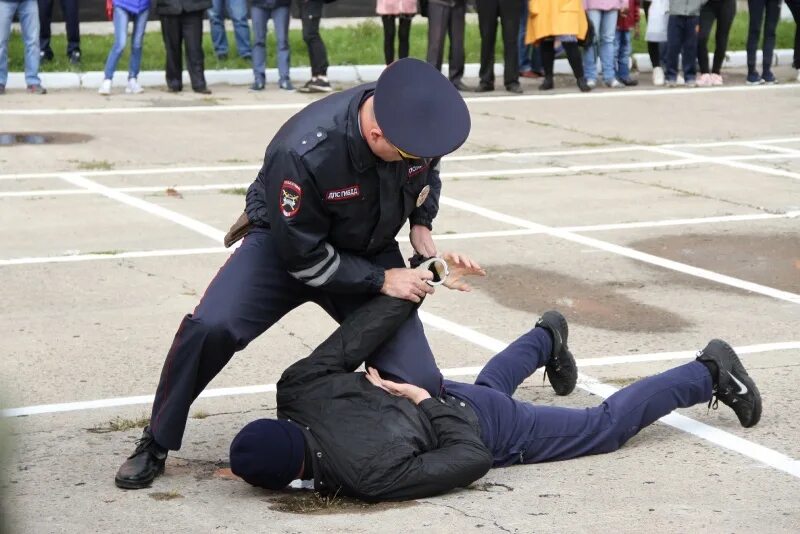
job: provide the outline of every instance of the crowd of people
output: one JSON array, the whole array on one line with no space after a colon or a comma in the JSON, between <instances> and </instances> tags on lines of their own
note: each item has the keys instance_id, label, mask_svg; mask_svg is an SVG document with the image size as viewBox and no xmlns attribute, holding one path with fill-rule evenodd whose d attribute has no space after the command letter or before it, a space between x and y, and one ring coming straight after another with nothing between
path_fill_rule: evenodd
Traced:
<instances>
[{"instance_id":1,"label":"crowd of people","mask_svg":"<svg viewBox=\"0 0 800 534\"><path fill-rule=\"evenodd\" d=\"M556 56L565 55L581 91L589 91L600 84L615 89L638 84L632 73L632 38L640 36L640 15L645 13L647 46L652 68L652 83L657 86L716 86L725 84L721 72L738 0L515 0L475 0L481 39L479 81L475 91L484 92L495 90L495 45L499 26L503 48L503 84L508 93L523 93L519 78L542 78L541 90L554 89L553 67ZM210 94L204 75L203 18L207 13L215 56L220 59L228 58L229 46L224 24L226 15L233 23L237 55L252 62L253 76L251 90L260 91L266 87L267 23L271 18L275 29L280 90L296 90L290 78L289 20L292 1L296 1L311 65L311 77L298 91L324 93L333 90L327 78L328 61L326 47L319 30L325 4L336 0L106 0L106 11L114 26L114 41L105 63L104 78L98 93L109 96L118 62L128 43L128 27L132 25L126 92L135 94L144 91L138 81L145 28L152 8L159 17L166 58L165 67L167 90L181 92L184 54L193 92ZM469 0L376 0L376 14L381 17L384 34L384 63L409 56L411 22L418 13L428 19L426 60L441 70L446 35L448 39L448 78L461 91L473 90L462 82L465 60L465 18ZM46 94L38 74L40 63L54 59L50 43L53 0L0 0L0 94L4 93L8 75L8 45L12 20L18 17L24 46L25 83L30 94ZM749 19L747 42L747 84L771 84L777 81L771 69L782 0L747 0ZM67 56L71 64L81 64L78 0L60 0L67 31ZM800 30L795 30L793 67L800 71ZM800 0L785 0L796 24L800 24ZM709 62L708 40L715 25L713 62ZM760 40L762 52L761 70L756 59Z\"/></svg>"}]
</instances>

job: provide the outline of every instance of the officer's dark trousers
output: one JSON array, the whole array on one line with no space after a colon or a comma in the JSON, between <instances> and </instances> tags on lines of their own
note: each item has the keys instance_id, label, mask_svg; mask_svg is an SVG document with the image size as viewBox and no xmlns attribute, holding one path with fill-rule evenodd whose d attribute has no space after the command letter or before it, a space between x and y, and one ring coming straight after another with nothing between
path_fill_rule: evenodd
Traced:
<instances>
[{"instance_id":1,"label":"officer's dark trousers","mask_svg":"<svg viewBox=\"0 0 800 534\"><path fill-rule=\"evenodd\" d=\"M541 328L534 328L489 361L473 385L444 380L445 391L467 402L477 414L480 422L482 439L493 455L495 467L524 463L537 463L615 451L642 429L677 408L710 401L712 384L710 373L702 363L692 362L637 382L614 393L596 408L575 409L535 405L514 400L511 396L521 382L546 363L552 344L549 334Z\"/></svg>"},{"instance_id":2,"label":"officer's dark trousers","mask_svg":"<svg viewBox=\"0 0 800 534\"><path fill-rule=\"evenodd\" d=\"M445 36L449 36L449 52L448 56L449 78L453 83L461 80L464 74L465 56L464 44L466 3L458 2L455 6L451 7L442 4L428 3L428 35L427 62L435 66L437 70L441 71L443 60Z\"/></svg>"},{"instance_id":3,"label":"officer's dark trousers","mask_svg":"<svg viewBox=\"0 0 800 534\"><path fill-rule=\"evenodd\" d=\"M268 230L258 229L247 235L242 244L231 256L212 281L194 312L184 318L177 332L164 364L151 415L151 429L158 444L173 450L179 449L191 403L228 362L236 351L241 350L291 310L306 302L316 302L339 322L374 295L333 294L309 287L290 276L278 260L272 237ZM433 395L440 394L442 379L425 336L421 322L416 314L401 327L396 336L377 351L378 356L367 362L388 376L424 387ZM404 267L400 250L395 246L370 260L387 268ZM262 355L264 374L252 377L256 380L277 377L282 370L275 365L275 358L268 353ZM282 353L281 346L274 346L275 353ZM296 354L298 360L308 354Z\"/></svg>"},{"instance_id":4,"label":"officer's dark trousers","mask_svg":"<svg viewBox=\"0 0 800 534\"><path fill-rule=\"evenodd\" d=\"M498 16L502 27L502 33L504 61L504 81L505 87L518 81L519 77L518 46L517 41L520 22L520 11L519 0L477 0L477 5L481 43L481 53L479 75L481 86L493 87L495 79L494 70L496 37L497 37Z\"/></svg>"},{"instance_id":5,"label":"officer's dark trousers","mask_svg":"<svg viewBox=\"0 0 800 534\"><path fill-rule=\"evenodd\" d=\"M65 21L68 41L66 54L69 56L74 52L80 52L80 38L78 4L78 0L60 0L61 9ZM50 58L54 55L50 44L51 38L51 23L54 0L38 0L40 27L40 50L46 57Z\"/></svg>"},{"instance_id":6,"label":"officer's dark trousers","mask_svg":"<svg viewBox=\"0 0 800 534\"><path fill-rule=\"evenodd\" d=\"M184 47L189 76L193 90L202 90L206 88L206 81L204 75L204 52L202 46L202 26L204 10L189 12L183 12L178 15L161 15L161 22L162 36L166 52L166 64L165 69L167 86L173 90L182 90L183 52Z\"/></svg>"}]
</instances>

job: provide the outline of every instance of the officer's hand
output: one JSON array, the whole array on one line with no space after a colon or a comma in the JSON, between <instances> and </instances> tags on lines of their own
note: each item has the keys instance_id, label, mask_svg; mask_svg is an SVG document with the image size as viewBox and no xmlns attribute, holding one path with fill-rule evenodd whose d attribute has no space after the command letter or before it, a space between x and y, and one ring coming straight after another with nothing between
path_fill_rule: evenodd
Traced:
<instances>
[{"instance_id":1,"label":"officer's hand","mask_svg":"<svg viewBox=\"0 0 800 534\"><path fill-rule=\"evenodd\" d=\"M429 258L437 256L437 251L432 236L431 230L425 226L419 225L412 225L410 232L410 242L415 251L425 257Z\"/></svg>"},{"instance_id":2,"label":"officer's hand","mask_svg":"<svg viewBox=\"0 0 800 534\"><path fill-rule=\"evenodd\" d=\"M426 295L434 293L434 288L424 281L433 279L433 275L430 271L405 268L393 268L385 271L385 278L381 293L394 297L408 300L415 303L419 303Z\"/></svg>"},{"instance_id":3,"label":"officer's hand","mask_svg":"<svg viewBox=\"0 0 800 534\"><path fill-rule=\"evenodd\" d=\"M368 368L366 375L367 380L374 385L386 391L392 395L406 398L417 404L426 399L431 397L427 391L417 386L410 384L403 384L383 379L379 374L377 370L373 368Z\"/></svg>"},{"instance_id":4,"label":"officer's hand","mask_svg":"<svg viewBox=\"0 0 800 534\"><path fill-rule=\"evenodd\" d=\"M473 261L465 255L452 252L445 252L442 257L448 264L449 273L443 284L447 288L466 292L471 291L471 287L464 278L467 276L485 276L486 272L477 262Z\"/></svg>"}]
</instances>

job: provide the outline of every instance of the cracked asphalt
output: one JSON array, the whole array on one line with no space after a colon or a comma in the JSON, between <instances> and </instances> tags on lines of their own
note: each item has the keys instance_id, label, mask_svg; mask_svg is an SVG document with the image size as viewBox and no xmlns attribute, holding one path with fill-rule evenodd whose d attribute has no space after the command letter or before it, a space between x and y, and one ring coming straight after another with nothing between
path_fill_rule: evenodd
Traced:
<instances>
[{"instance_id":1,"label":"cracked asphalt","mask_svg":"<svg viewBox=\"0 0 800 534\"><path fill-rule=\"evenodd\" d=\"M444 202L435 226L440 249L463 251L487 266L489 275L469 295L438 291L423 310L506 343L529 328L544 309L560 308L570 320L571 347L589 375L616 388L679 364L691 356L637 358L642 355L696 350L716 336L739 346L760 346L742 357L764 396L764 416L756 428L743 430L727 407L711 412L705 405L682 410L680 414L725 432L724 444L739 438L794 460L796 475L721 445L659 422L643 431L618 452L570 461L497 469L468 488L415 502L369 505L338 496L322 500L303 488L276 493L250 487L229 473L227 448L235 432L251 419L275 416L275 393L230 394L200 399L192 406L183 448L170 456L165 473L148 490L121 491L112 484L116 469L132 450L150 410L147 401L25 415L0 420L8 428L0 449L2 516L13 532L445 532L796 532L800 521L800 430L796 386L800 378L799 303L636 260L608 250L617 245L790 294L800 293L800 217L800 164L799 85L747 90L653 92L645 83L629 98L610 96L612 89L573 99L571 79L559 77L556 98L540 98L534 84L524 80L528 99L470 98L473 126L469 141L444 165L444 196L493 212L489 217ZM52 144L0 146L0 398L7 409L152 395L167 350L182 316L191 311L227 255L211 237L102 195L86 194L57 176L69 171L224 232L244 207L241 186L252 181L268 141L294 109L225 110L225 106L310 102L308 95L282 94L270 86L262 95L231 87L215 87L212 99L150 91L140 96L55 91L41 99L10 92L0 108L0 132L52 134ZM336 325L319 309L309 305L296 310L234 358L209 389L273 384L286 366L309 353ZM482 366L492 352L430 324L426 330L442 369ZM528 402L583 408L602 401L585 390L557 399L538 372L516 394ZM571 231L609 244L599 248L516 225L517 219ZM626 361L592 365L613 354ZM83 108L97 110L76 115L57 111ZM781 67L776 73L787 80L795 71ZM41 114L13 115L8 110L36 110ZM511 152L481 160L464 157ZM699 146L722 141L738 145Z\"/></svg>"}]
</instances>

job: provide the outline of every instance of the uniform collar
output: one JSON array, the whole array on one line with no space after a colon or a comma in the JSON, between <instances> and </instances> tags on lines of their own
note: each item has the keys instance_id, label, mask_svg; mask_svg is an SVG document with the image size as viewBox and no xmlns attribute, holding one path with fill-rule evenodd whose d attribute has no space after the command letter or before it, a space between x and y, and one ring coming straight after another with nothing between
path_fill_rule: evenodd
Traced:
<instances>
[{"instance_id":1,"label":"uniform collar","mask_svg":"<svg viewBox=\"0 0 800 534\"><path fill-rule=\"evenodd\" d=\"M357 91L350 103L347 121L347 138L350 157L353 164L357 171L362 172L368 168L376 166L377 158L370 149L360 130L359 115L359 110L362 103L365 99L373 94L376 83L370 83L362 86L361 90Z\"/></svg>"}]
</instances>

